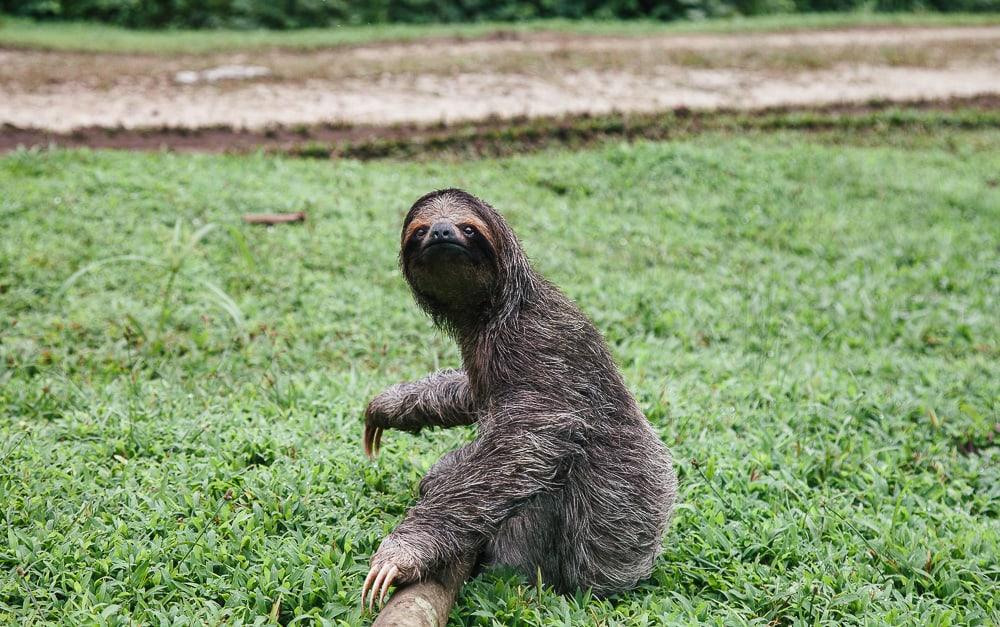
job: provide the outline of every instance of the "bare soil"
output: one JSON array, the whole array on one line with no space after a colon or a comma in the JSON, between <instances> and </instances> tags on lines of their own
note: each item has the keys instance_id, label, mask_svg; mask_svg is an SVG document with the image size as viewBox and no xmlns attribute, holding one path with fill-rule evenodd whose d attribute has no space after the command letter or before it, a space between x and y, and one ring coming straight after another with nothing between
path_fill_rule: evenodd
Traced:
<instances>
[{"instance_id":1,"label":"bare soil","mask_svg":"<svg viewBox=\"0 0 1000 627\"><path fill-rule=\"evenodd\" d=\"M254 131L276 126L431 124L478 119L656 111L681 107L696 109L756 109L778 106L815 106L832 103L860 103L875 99L942 99L1000 93L1000 27L874 28L758 34L620 37L537 34L464 41L432 41L347 47L314 51L263 50L251 53L167 56L0 50L0 125L64 133L96 127L132 129L171 127L197 129L216 127ZM266 68L245 80L182 82L179 78L225 66Z\"/></svg>"},{"instance_id":2,"label":"bare soil","mask_svg":"<svg viewBox=\"0 0 1000 627\"><path fill-rule=\"evenodd\" d=\"M217 126L192 129L182 127L114 128L91 126L64 133L41 129L0 125L0 153L27 147L77 147L194 152L249 152L257 150L308 157L347 157L361 159L393 157L503 156L559 145L579 147L610 139L668 139L710 131L743 131L784 129L823 133L833 131L850 134L880 132L894 127L917 133L942 125L965 128L1000 128L1000 94L938 100L876 101L807 107L789 106L752 110L694 110L681 107L666 112L546 117L495 118L451 124L344 125L334 124L271 126L263 130Z\"/></svg>"}]
</instances>

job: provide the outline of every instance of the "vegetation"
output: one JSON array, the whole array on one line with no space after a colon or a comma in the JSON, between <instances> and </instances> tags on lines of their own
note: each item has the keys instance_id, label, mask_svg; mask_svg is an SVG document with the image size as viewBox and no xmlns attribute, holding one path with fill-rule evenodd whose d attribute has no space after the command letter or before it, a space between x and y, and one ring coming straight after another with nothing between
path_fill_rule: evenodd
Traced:
<instances>
[{"instance_id":1,"label":"vegetation","mask_svg":"<svg viewBox=\"0 0 1000 627\"><path fill-rule=\"evenodd\" d=\"M780 13L846 11L870 8L881 11L929 10L943 12L984 12L1000 10L1000 0L831 0L668 0L664 1L606 0L453 0L441 1L419 0L382 0L375 2L364 0L298 0L278 3L266 0L214 0L210 2L186 0L0 0L0 12L42 19L94 20L135 28L215 28L220 27L285 29L350 24L433 23L453 23L487 21L509 22L536 19L634 19L669 20L741 15L763 15Z\"/></svg>"},{"instance_id":2,"label":"vegetation","mask_svg":"<svg viewBox=\"0 0 1000 627\"><path fill-rule=\"evenodd\" d=\"M971 26L1000 24L1000 14L928 13L814 13L725 18L665 23L646 20L623 21L563 20L539 20L511 23L485 22L466 24L393 24L300 29L291 31L259 30L179 30L145 31L85 22L48 22L0 16L0 46L74 51L166 54L189 53L209 53L267 48L308 49L409 40L437 37L473 38L504 34L524 34L536 32L561 32L574 34L635 36L677 33L721 33L840 28L867 26Z\"/></svg>"},{"instance_id":3,"label":"vegetation","mask_svg":"<svg viewBox=\"0 0 1000 627\"><path fill-rule=\"evenodd\" d=\"M675 453L682 480L682 502L651 581L618 598L562 597L506 572L487 572L466 587L452 615L458 624L568 624L759 623L996 624L1000 619L1000 180L1000 131L941 129L903 147L829 145L786 132L738 137L709 134L670 143L640 143L495 160L413 163L298 160L266 156L196 156L77 151L18 151L0 160L0 510L6 535L0 547L0 623L225 624L257 621L358 623L358 594L369 555L415 497L416 481L438 456L472 436L469 430L386 436L382 458L372 465L361 454L361 409L386 384L458 363L458 352L413 305L396 268L397 229L409 201L430 188L458 184L502 207L538 265L595 319L653 424ZM241 212L309 211L306 224L265 229L240 223Z\"/></svg>"}]
</instances>

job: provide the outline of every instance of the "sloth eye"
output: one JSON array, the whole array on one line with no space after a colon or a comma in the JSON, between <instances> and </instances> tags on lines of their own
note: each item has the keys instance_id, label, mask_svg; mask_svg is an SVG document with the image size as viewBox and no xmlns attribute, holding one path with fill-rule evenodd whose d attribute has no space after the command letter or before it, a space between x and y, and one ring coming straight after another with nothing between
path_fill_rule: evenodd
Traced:
<instances>
[{"instance_id":1,"label":"sloth eye","mask_svg":"<svg viewBox=\"0 0 1000 627\"><path fill-rule=\"evenodd\" d=\"M422 227L417 229L414 233L414 237L420 238L424 236L427 232L427 228Z\"/></svg>"},{"instance_id":2,"label":"sloth eye","mask_svg":"<svg viewBox=\"0 0 1000 627\"><path fill-rule=\"evenodd\" d=\"M465 226L463 229L464 234L469 237L472 237L476 232L474 228L470 226Z\"/></svg>"}]
</instances>

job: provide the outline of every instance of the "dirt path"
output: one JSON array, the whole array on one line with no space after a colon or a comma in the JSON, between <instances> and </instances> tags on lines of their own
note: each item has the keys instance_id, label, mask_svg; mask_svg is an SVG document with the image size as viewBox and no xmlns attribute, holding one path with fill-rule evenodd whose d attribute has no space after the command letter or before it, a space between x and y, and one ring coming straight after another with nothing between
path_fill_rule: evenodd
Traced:
<instances>
[{"instance_id":1,"label":"dirt path","mask_svg":"<svg viewBox=\"0 0 1000 627\"><path fill-rule=\"evenodd\" d=\"M748 108L867 101L873 99L935 99L1000 93L1000 27L962 28L883 28L761 34L634 37L591 37L542 34L506 39L419 42L299 52L268 50L253 53L176 56L88 54L0 50L0 123L65 132L88 126L137 128L167 126L196 128L221 125L259 129L267 126L330 123L367 124L426 123L500 117L657 110L682 106L693 108ZM257 74L245 79L209 80L207 70L223 67L217 74Z\"/></svg>"},{"instance_id":2,"label":"dirt path","mask_svg":"<svg viewBox=\"0 0 1000 627\"><path fill-rule=\"evenodd\" d=\"M558 146L580 147L608 140L660 140L684 137L707 132L745 132L783 130L822 134L832 132L840 139L899 132L914 139L936 128L1000 129L1000 94L957 99L781 107L756 110L697 110L684 108L658 112L502 119L496 118L450 124L348 125L301 125L252 130L213 126L199 129L165 127L133 129L98 127L79 128L67 134L8 126L0 128L0 154L24 147L45 147L49 146L235 153L259 151L306 157L371 159L392 158L503 156Z\"/></svg>"}]
</instances>

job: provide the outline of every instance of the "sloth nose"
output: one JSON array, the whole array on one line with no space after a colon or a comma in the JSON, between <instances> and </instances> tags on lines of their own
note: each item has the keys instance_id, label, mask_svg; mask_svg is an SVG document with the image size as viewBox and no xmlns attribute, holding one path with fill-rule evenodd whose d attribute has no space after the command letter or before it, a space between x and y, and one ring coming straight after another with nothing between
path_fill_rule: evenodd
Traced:
<instances>
[{"instance_id":1,"label":"sloth nose","mask_svg":"<svg viewBox=\"0 0 1000 627\"><path fill-rule=\"evenodd\" d=\"M430 239L432 242L445 241L455 241L457 238L457 230L454 225L448 222L438 222L432 225L430 233Z\"/></svg>"}]
</instances>

